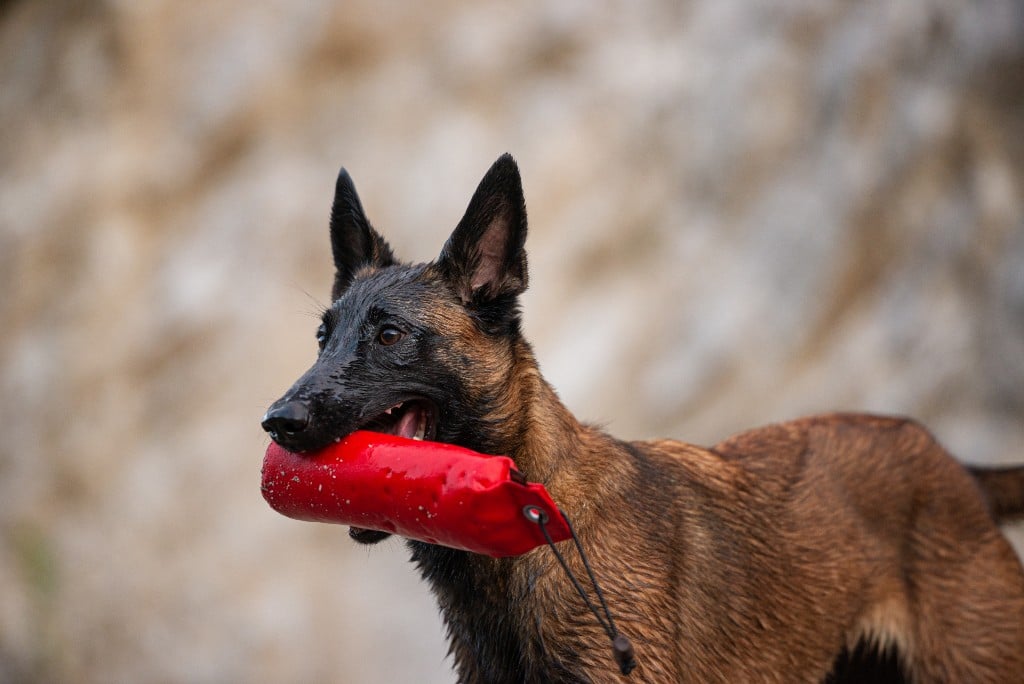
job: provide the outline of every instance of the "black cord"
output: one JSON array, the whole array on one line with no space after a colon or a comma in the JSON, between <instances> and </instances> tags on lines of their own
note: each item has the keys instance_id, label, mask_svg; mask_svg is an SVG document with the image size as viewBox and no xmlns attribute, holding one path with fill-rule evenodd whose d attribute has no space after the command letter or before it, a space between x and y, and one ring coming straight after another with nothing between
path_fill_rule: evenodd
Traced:
<instances>
[{"instance_id":1,"label":"black cord","mask_svg":"<svg viewBox=\"0 0 1024 684\"><path fill-rule=\"evenodd\" d=\"M529 505L523 508L524 517L537 524L546 542L578 593L608 636L612 643L614 657L623 675L628 675L636 666L634 651L628 638L618 632L604 596L595 577L587 556L568 516L559 508L559 512L565 521L576 548L581 558L590 581L604 613L604 619L582 585L578 580L557 548L546 526L549 519L548 513L536 505Z\"/></svg>"}]
</instances>

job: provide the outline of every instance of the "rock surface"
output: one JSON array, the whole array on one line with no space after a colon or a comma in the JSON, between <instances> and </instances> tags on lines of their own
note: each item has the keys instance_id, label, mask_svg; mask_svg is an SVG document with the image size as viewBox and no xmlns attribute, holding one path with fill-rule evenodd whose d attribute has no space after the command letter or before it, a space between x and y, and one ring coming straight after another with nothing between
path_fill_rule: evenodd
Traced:
<instances>
[{"instance_id":1,"label":"rock surface","mask_svg":"<svg viewBox=\"0 0 1024 684\"><path fill-rule=\"evenodd\" d=\"M781 2L517 3L256 2L0 1L0 404L7 436L0 445L0 681L452 682L436 610L397 541L369 552L352 546L341 528L296 523L274 514L258 496L262 412L314 358L315 315L327 301L331 270L325 222L338 165L350 168L371 218L405 259L432 259L460 215L477 181L498 153L512 151L522 166L530 216L531 289L524 302L526 325L546 374L577 414L625 437L665 435L706 443L759 423L837 408L904 413L921 418L964 461L1024 462L1024 6L1015 1Z\"/></svg>"}]
</instances>

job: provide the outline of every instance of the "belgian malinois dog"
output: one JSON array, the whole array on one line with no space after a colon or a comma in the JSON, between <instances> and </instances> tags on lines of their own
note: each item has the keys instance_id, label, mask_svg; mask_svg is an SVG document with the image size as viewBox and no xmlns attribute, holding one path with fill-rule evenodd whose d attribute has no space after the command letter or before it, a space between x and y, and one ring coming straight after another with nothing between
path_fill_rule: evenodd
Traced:
<instances>
[{"instance_id":1,"label":"belgian malinois dog","mask_svg":"<svg viewBox=\"0 0 1024 684\"><path fill-rule=\"evenodd\" d=\"M984 470L961 467L922 426L908 419L836 413L755 429L708 448L670 440L624 442L574 418L541 375L530 346L521 334L518 298L527 286L526 213L518 166L505 154L486 174L436 261L424 264L401 263L367 219L348 173L339 174L329 227L336 274L331 301L317 332L320 353L314 364L269 410L262 424L275 441L291 451L314 451L360 428L461 445L482 453L510 455L529 480L542 482L571 519L621 632L632 640L638 665L627 679L612 663L605 633L546 547L513 558L497 559L409 540L412 559L434 592L446 623L454 664L461 682L838 682L843 681L1024 682L1024 570L996 523L1024 512L1024 469ZM370 545L387 533L351 528L352 539ZM567 553L570 570L583 574L582 557Z\"/></svg>"}]
</instances>

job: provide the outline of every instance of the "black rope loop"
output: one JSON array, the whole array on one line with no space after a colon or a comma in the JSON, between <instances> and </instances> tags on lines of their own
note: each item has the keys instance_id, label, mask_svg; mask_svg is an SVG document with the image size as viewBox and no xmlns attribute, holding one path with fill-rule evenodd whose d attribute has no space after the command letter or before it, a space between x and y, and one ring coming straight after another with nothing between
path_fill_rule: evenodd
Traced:
<instances>
[{"instance_id":1,"label":"black rope loop","mask_svg":"<svg viewBox=\"0 0 1024 684\"><path fill-rule=\"evenodd\" d=\"M628 638L618 632L605 598L595 577L587 556L569 518L564 511L558 510L565 521L588 576L591 585L603 611L603 617L583 586L569 567L563 556L557 548L546 526L550 519L546 511L535 505L528 505L523 508L523 515L530 521L537 524L547 543L577 592L608 636L612 644L613 656L622 675L628 675L637 665L633 648Z\"/></svg>"}]
</instances>

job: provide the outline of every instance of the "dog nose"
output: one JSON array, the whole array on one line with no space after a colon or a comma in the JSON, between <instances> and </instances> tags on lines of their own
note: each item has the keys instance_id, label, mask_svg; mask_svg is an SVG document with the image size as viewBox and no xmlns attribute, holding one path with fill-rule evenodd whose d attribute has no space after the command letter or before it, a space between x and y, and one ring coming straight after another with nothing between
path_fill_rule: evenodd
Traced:
<instances>
[{"instance_id":1,"label":"dog nose","mask_svg":"<svg viewBox=\"0 0 1024 684\"><path fill-rule=\"evenodd\" d=\"M309 425L310 419L309 409L304 402L292 400L278 405L271 406L264 417L261 424L264 430L273 437L291 435L301 432Z\"/></svg>"}]
</instances>

